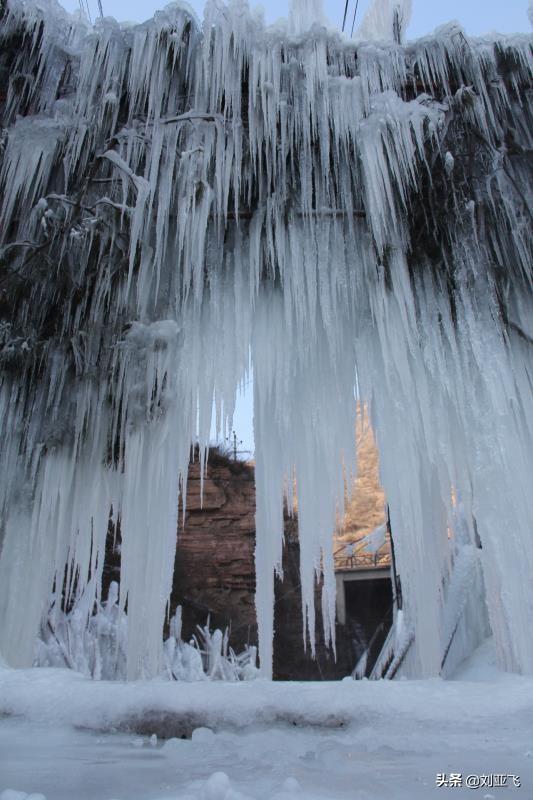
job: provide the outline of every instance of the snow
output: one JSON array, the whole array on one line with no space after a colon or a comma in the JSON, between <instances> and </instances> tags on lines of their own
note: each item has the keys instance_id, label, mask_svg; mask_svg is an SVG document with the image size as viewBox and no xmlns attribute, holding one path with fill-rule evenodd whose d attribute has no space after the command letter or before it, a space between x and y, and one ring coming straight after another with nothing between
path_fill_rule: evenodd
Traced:
<instances>
[{"instance_id":1,"label":"snow","mask_svg":"<svg viewBox=\"0 0 533 800\"><path fill-rule=\"evenodd\" d=\"M117 683L91 681L68 670L4 670L0 672L0 789L43 794L50 800L169 800L295 800L300 797L309 800L428 800L446 791L435 786L437 773L489 774L494 773L520 775L523 788L499 790L504 797L528 797L533 786L533 752L531 748L531 719L533 712L533 678L500 673L490 665L492 641L487 641L453 681L345 681L330 683L272 683L267 681L233 684L171 684L160 681ZM474 795L465 787L452 790L460 800Z\"/></svg>"},{"instance_id":2,"label":"snow","mask_svg":"<svg viewBox=\"0 0 533 800\"><path fill-rule=\"evenodd\" d=\"M408 675L435 676L454 667L491 629L500 667L533 673L532 492L531 304L530 189L522 159L531 147L531 130L520 95L531 73L530 36L469 40L456 24L408 46L394 41L394 2L373 3L366 41L349 42L316 21L318 6L310 0L295 8L294 31L268 27L242 3L208 3L202 28L183 6L171 5L142 25L123 27L105 18L93 29L66 14L51 0L8 0L0 29L1 45L22 31L6 103L0 182L0 249L10 257L0 385L0 651L9 665L29 667L54 580L65 585L66 603L84 592L98 600L108 524L120 520L122 539L121 610L128 609L126 670L130 679L159 675L163 660L163 630L172 580L180 492L185 494L191 444L199 442L202 468L207 458L213 402L221 435L230 431L237 390L253 368L257 471L257 606L261 674L271 675L274 572L281 570L283 502L298 496L304 643L314 650L316 582L321 582L324 631L334 647L335 597L331 533L343 505L345 478L356 470L353 453L356 399L368 405L376 432L404 600L402 625L414 643L401 669ZM410 228L418 196L432 186L440 165L447 181L445 195L422 209L421 232L440 231L435 256L420 251L419 231ZM473 180L462 145L474 140L481 176ZM409 2L396 4L408 16Z\"/></svg>"}]
</instances>

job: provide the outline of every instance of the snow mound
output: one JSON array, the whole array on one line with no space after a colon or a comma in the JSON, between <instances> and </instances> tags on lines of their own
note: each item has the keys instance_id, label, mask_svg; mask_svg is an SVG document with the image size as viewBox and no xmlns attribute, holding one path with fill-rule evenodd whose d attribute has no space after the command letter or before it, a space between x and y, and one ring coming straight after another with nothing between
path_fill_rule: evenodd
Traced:
<instances>
[{"instance_id":1,"label":"snow mound","mask_svg":"<svg viewBox=\"0 0 533 800\"><path fill-rule=\"evenodd\" d=\"M488 637L472 654L459 665L451 678L452 680L473 681L497 681L505 678L504 674L500 670L497 665L497 660L494 637Z\"/></svg>"}]
</instances>

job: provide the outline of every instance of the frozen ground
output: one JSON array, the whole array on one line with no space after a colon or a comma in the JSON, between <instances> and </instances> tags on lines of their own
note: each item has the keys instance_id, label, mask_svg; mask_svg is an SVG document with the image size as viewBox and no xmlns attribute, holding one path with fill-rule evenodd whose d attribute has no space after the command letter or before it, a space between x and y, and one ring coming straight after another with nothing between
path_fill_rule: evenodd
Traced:
<instances>
[{"instance_id":1,"label":"frozen ground","mask_svg":"<svg viewBox=\"0 0 533 800\"><path fill-rule=\"evenodd\" d=\"M173 683L158 681L128 684L92 681L65 670L0 671L0 800L23 800L30 793L40 793L50 800L290 800L305 798L309 800L429 800L433 798L533 799L533 678L499 674L491 664L489 642L465 665L455 681L428 681L309 683ZM437 773L502 774L520 775L521 787L492 788L436 787Z\"/></svg>"}]
</instances>

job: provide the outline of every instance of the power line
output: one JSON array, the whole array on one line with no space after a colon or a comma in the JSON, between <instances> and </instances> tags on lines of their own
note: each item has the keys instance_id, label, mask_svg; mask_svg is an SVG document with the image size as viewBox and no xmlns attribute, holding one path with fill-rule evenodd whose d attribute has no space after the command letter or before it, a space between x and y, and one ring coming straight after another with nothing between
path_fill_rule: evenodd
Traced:
<instances>
[{"instance_id":1,"label":"power line","mask_svg":"<svg viewBox=\"0 0 533 800\"><path fill-rule=\"evenodd\" d=\"M342 25L342 31L344 32L347 14L349 2L349 0L346 0L345 5L343 20Z\"/></svg>"},{"instance_id":2,"label":"power line","mask_svg":"<svg viewBox=\"0 0 533 800\"><path fill-rule=\"evenodd\" d=\"M92 26L92 20L89 2L89 0L78 0L80 8L82 13L86 15L89 22ZM102 19L104 17L102 0L97 0L99 14Z\"/></svg>"},{"instance_id":3,"label":"power line","mask_svg":"<svg viewBox=\"0 0 533 800\"><path fill-rule=\"evenodd\" d=\"M353 37L355 22L357 12L359 3L359 0L356 0L352 24L350 38Z\"/></svg>"}]
</instances>

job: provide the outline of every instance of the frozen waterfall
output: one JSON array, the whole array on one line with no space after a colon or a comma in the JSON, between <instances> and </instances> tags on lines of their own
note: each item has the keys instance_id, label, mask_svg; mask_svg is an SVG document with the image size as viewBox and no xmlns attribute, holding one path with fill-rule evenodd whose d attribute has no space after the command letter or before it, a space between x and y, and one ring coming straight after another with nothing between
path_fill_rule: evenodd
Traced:
<instances>
[{"instance_id":1,"label":"frozen waterfall","mask_svg":"<svg viewBox=\"0 0 533 800\"><path fill-rule=\"evenodd\" d=\"M487 612L503 668L533 673L533 613L532 480L533 473L531 179L531 37L470 40L456 25L404 46L390 32L394 4L380 2L355 42L307 19L318 10L308 1L302 21L269 29L240 2L208 4L202 28L180 5L169 6L143 25L125 27L105 18L93 28L65 13L51 0L7 0L0 21L0 654L13 666L31 665L37 632L53 583L69 597L90 587L99 598L106 535L119 520L122 537L120 604L128 613L127 675L132 678L157 674L161 663L163 625L172 581L180 491L184 493L192 442L206 455L214 400L219 428L230 425L237 389L253 366L257 496L257 600L261 670L269 677L272 663L274 571L281 572L284 498L297 495L305 642L314 650L315 581L321 579L324 626L334 645L335 607L332 531L343 502L345 477L354 471L354 430L357 399L368 405L377 436L404 598L403 617L415 635L408 666L412 675L439 675L456 618L465 608L463 647L475 646Z\"/></svg>"}]
</instances>

